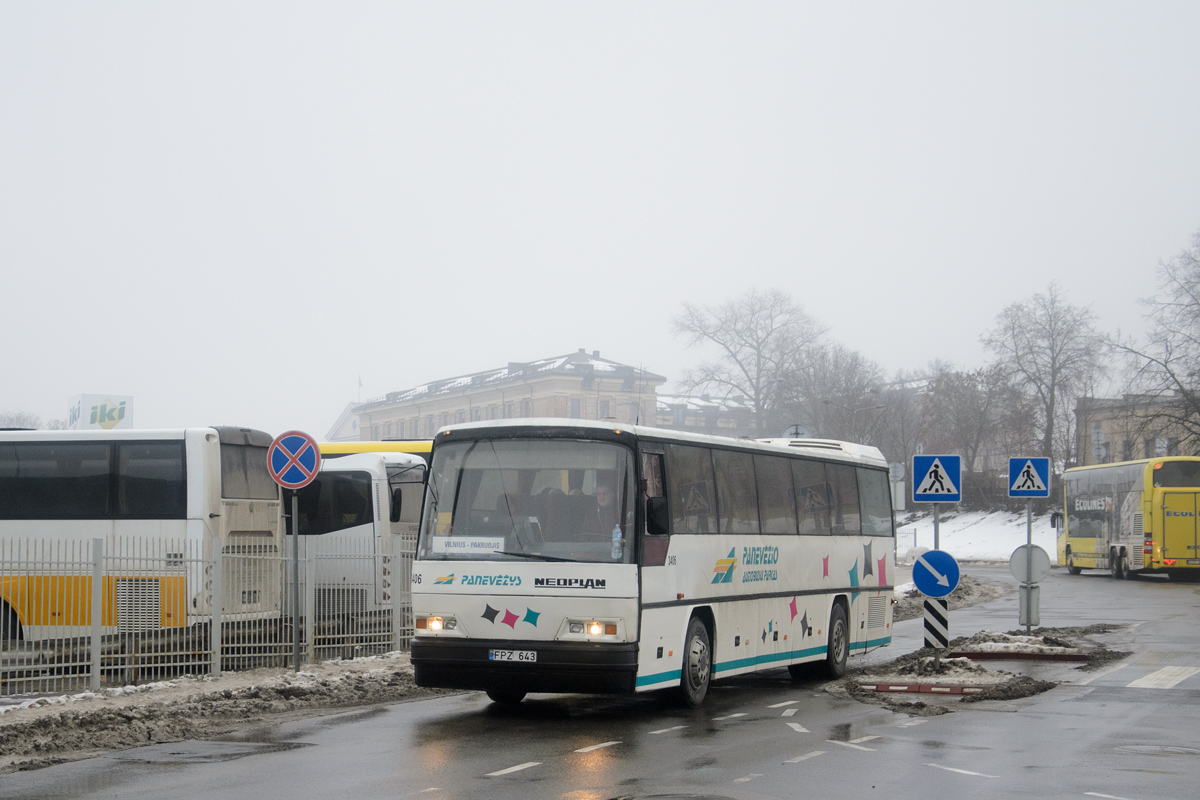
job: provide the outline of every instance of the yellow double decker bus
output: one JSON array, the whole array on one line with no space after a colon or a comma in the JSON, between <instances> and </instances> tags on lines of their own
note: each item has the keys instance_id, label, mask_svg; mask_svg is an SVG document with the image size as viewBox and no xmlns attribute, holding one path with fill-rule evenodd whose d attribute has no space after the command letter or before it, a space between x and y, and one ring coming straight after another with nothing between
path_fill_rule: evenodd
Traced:
<instances>
[{"instance_id":1,"label":"yellow double decker bus","mask_svg":"<svg viewBox=\"0 0 1200 800\"><path fill-rule=\"evenodd\" d=\"M1069 469L1063 474L1064 513L1056 516L1058 560L1074 575L1085 569L1106 569L1118 580L1137 574L1168 574L1172 580L1195 580L1200 578L1200 533L1197 522L1200 511L1200 457L1165 457Z\"/></svg>"}]
</instances>

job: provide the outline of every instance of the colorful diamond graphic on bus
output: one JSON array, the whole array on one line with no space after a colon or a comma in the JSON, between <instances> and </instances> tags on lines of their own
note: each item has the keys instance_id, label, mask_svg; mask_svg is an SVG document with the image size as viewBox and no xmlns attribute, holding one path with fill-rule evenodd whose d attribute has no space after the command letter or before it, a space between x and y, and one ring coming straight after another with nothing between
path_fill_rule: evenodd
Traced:
<instances>
[{"instance_id":1,"label":"colorful diamond graphic on bus","mask_svg":"<svg viewBox=\"0 0 1200 800\"><path fill-rule=\"evenodd\" d=\"M437 577L435 580L435 585L448 585L453 584L455 576L456 575L452 574L448 576Z\"/></svg>"},{"instance_id":2,"label":"colorful diamond graphic on bus","mask_svg":"<svg viewBox=\"0 0 1200 800\"><path fill-rule=\"evenodd\" d=\"M733 582L733 576L737 563L735 552L736 548L731 548L727 557L717 560L713 571L714 576L711 582L713 584Z\"/></svg>"}]
</instances>

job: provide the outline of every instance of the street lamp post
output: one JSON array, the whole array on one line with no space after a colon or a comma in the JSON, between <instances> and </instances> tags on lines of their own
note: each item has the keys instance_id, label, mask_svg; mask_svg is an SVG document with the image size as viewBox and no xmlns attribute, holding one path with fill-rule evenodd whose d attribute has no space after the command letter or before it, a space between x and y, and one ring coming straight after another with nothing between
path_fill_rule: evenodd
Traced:
<instances>
[{"instance_id":1,"label":"street lamp post","mask_svg":"<svg viewBox=\"0 0 1200 800\"><path fill-rule=\"evenodd\" d=\"M822 402L826 405L832 405L851 412L852 418L852 434L855 440L858 440L857 416L860 411L877 410L885 408L885 404L881 404L870 406L852 408L825 398Z\"/></svg>"}]
</instances>

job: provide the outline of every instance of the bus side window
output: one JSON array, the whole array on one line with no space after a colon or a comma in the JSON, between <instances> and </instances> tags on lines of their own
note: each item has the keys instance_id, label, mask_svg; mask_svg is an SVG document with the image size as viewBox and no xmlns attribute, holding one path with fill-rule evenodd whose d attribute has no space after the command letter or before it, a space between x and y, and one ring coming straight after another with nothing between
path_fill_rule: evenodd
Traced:
<instances>
[{"instance_id":1,"label":"bus side window","mask_svg":"<svg viewBox=\"0 0 1200 800\"><path fill-rule=\"evenodd\" d=\"M828 479L832 489L832 530L835 535L859 535L861 531L860 520L859 493L855 468L851 465L830 463L826 465Z\"/></svg>"},{"instance_id":2,"label":"bus side window","mask_svg":"<svg viewBox=\"0 0 1200 800\"><path fill-rule=\"evenodd\" d=\"M792 471L798 508L800 534L830 534L830 506L832 494L823 463L805 460L793 460Z\"/></svg>"},{"instance_id":3,"label":"bus side window","mask_svg":"<svg viewBox=\"0 0 1200 800\"><path fill-rule=\"evenodd\" d=\"M663 455L659 453L643 452L641 456L641 475L643 491L640 497L646 511L646 526L643 532L648 535L663 535L668 532L669 524L669 518L667 514L661 507L665 501L665 494L663 480ZM650 514L650 499L659 499L658 507L661 514L661 530L651 530L649 518Z\"/></svg>"},{"instance_id":4,"label":"bus side window","mask_svg":"<svg viewBox=\"0 0 1200 800\"><path fill-rule=\"evenodd\" d=\"M715 498L712 459L708 448L678 445L667 445L667 456L670 466L670 491L668 495L671 514L671 533L716 533Z\"/></svg>"}]
</instances>

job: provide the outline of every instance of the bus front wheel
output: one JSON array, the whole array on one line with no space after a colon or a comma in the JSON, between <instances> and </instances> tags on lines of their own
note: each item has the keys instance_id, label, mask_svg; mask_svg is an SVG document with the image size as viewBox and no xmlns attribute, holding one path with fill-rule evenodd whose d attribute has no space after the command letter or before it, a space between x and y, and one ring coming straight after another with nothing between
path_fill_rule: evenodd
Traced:
<instances>
[{"instance_id":1,"label":"bus front wheel","mask_svg":"<svg viewBox=\"0 0 1200 800\"><path fill-rule=\"evenodd\" d=\"M688 707L695 708L701 705L706 695L711 678L711 643L707 628L701 618L693 617L688 626L683 657L683 667L681 679L681 692L683 701Z\"/></svg>"},{"instance_id":2,"label":"bus front wheel","mask_svg":"<svg viewBox=\"0 0 1200 800\"><path fill-rule=\"evenodd\" d=\"M1067 569L1069 574L1074 575L1078 575L1082 573L1082 568L1075 566L1072 554L1068 552L1067 557Z\"/></svg>"},{"instance_id":3,"label":"bus front wheel","mask_svg":"<svg viewBox=\"0 0 1200 800\"><path fill-rule=\"evenodd\" d=\"M845 675L849 648L849 632L845 607L840 603L835 603L832 610L829 625L826 662L826 672L830 678L840 678Z\"/></svg>"},{"instance_id":4,"label":"bus front wheel","mask_svg":"<svg viewBox=\"0 0 1200 800\"><path fill-rule=\"evenodd\" d=\"M495 703L505 706L516 706L523 700L526 695L525 691L505 690L487 690L486 695Z\"/></svg>"}]
</instances>

